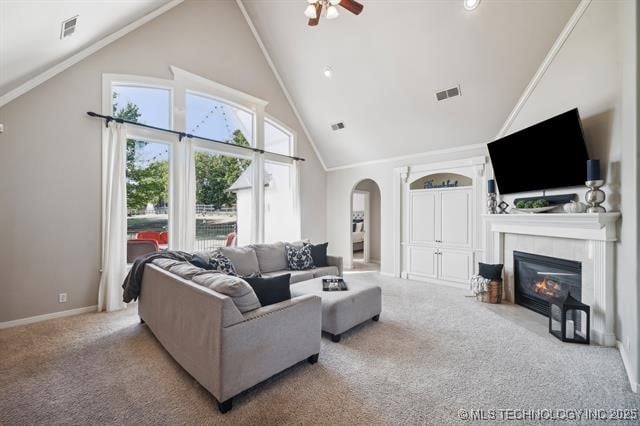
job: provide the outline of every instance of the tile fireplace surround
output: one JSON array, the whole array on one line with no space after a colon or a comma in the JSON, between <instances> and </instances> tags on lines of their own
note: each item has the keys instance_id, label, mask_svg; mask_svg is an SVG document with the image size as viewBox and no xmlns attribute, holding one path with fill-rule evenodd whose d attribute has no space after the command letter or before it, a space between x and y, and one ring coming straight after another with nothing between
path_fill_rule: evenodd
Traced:
<instances>
[{"instance_id":1,"label":"tile fireplace surround","mask_svg":"<svg viewBox=\"0 0 640 426\"><path fill-rule=\"evenodd\" d=\"M591 306L591 341L598 345L615 346L613 298L614 294L615 242L617 238L617 222L621 213L567 214L507 214L483 215L486 235L486 261L490 263L504 263L504 300L514 303L514 278L513 251L518 251L582 262L582 302Z\"/></svg>"}]
</instances>

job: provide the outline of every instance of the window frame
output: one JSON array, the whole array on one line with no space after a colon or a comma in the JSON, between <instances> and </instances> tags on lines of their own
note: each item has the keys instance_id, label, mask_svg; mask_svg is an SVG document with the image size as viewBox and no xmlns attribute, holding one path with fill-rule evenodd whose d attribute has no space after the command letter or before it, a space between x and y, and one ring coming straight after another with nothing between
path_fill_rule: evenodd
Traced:
<instances>
[{"instance_id":1,"label":"window frame","mask_svg":"<svg viewBox=\"0 0 640 426\"><path fill-rule=\"evenodd\" d=\"M294 204L299 237L301 220L299 207L300 193L298 163L290 158L275 154L252 152L232 144L225 145L208 143L198 139L185 138L180 142L177 135L136 126L126 126L127 138L169 144L169 248L192 251L195 246L195 172L186 177L186 170L194 170L194 153L199 151L251 160L254 168L252 194L252 230L251 241L258 243L264 242L265 195L265 161L291 165ZM118 85L169 90L169 111L170 129L182 131L186 128L186 98L188 93L208 98L252 114L252 137L250 143L252 147L263 150L265 146L265 127L267 123L274 126L290 136L290 156L297 155L297 137L295 132L280 120L265 113L266 101L173 66L170 66L174 79L163 79L143 76L106 73L102 75L102 114L112 115L113 99L112 99L113 87ZM189 200L186 188L190 188L194 193ZM177 200L188 199L188 207Z\"/></svg>"}]
</instances>

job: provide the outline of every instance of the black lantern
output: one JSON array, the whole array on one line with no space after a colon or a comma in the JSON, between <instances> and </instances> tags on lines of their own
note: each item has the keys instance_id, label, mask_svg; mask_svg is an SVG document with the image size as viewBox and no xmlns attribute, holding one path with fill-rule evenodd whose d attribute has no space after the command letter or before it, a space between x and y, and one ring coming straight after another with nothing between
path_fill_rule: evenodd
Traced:
<instances>
[{"instance_id":1,"label":"black lantern","mask_svg":"<svg viewBox=\"0 0 640 426\"><path fill-rule=\"evenodd\" d=\"M590 344L590 307L574 298L568 293L565 299L557 299L550 303L549 320L549 332L564 342Z\"/></svg>"}]
</instances>

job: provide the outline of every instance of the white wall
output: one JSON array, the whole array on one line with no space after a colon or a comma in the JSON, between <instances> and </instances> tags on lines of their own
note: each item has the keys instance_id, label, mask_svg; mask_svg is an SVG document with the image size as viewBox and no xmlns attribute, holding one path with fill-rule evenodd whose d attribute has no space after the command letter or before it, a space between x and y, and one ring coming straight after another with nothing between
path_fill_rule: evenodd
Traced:
<instances>
[{"instance_id":1,"label":"white wall","mask_svg":"<svg viewBox=\"0 0 640 426\"><path fill-rule=\"evenodd\" d=\"M353 193L352 208L353 212L364 212L365 208L365 194L356 192Z\"/></svg>"},{"instance_id":2,"label":"white wall","mask_svg":"<svg viewBox=\"0 0 640 426\"><path fill-rule=\"evenodd\" d=\"M364 179L372 179L377 185L380 192L380 251L381 273L386 274L393 274L393 230L395 225L393 219L393 206L396 201L393 197L394 191L394 168L402 166L414 165L487 155L486 146L472 146L463 150L459 150L435 152L387 161L336 170L327 173L326 191L327 209L327 236L329 243L329 253L346 257L351 249L349 224L351 215L350 206L351 194L356 185Z\"/></svg>"},{"instance_id":3,"label":"white wall","mask_svg":"<svg viewBox=\"0 0 640 426\"><path fill-rule=\"evenodd\" d=\"M307 159L301 166L302 208L302 234L315 242L325 240L325 174L283 93L235 2L225 1L187 1L132 32L1 108L0 119L6 130L0 136L0 318L0 322L96 304L100 261L100 171L101 121L86 117L85 111L101 111L101 82L103 73L133 74L171 79L169 66L173 65L268 101L266 112L297 132L298 155ZM58 292L68 292L68 304L57 304Z\"/></svg>"},{"instance_id":4,"label":"white wall","mask_svg":"<svg viewBox=\"0 0 640 426\"><path fill-rule=\"evenodd\" d=\"M618 1L594 0L590 5L529 97L510 128L508 133L521 129L559 113L575 107L579 107L590 158L600 158L607 187L607 210L621 212L620 240L617 244L616 295L616 332L632 383L639 383L640 352L638 303L640 299L637 270L638 258L638 202L637 169L638 165L637 126L637 27L637 6L633 0ZM585 187L571 188L584 199ZM555 190L554 193L566 193L568 190Z\"/></svg>"}]
</instances>

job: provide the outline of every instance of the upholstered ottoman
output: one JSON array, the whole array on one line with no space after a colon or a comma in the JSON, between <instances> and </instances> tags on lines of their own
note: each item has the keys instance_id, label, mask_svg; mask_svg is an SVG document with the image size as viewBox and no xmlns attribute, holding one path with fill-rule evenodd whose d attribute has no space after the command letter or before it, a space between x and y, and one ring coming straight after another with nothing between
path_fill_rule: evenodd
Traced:
<instances>
[{"instance_id":1,"label":"upholstered ottoman","mask_svg":"<svg viewBox=\"0 0 640 426\"><path fill-rule=\"evenodd\" d=\"M341 334L355 326L370 319L378 321L381 310L381 288L375 285L347 280L348 291L322 291L322 277L292 284L290 288L292 297L313 294L321 297L322 315L322 330L330 334L333 342L339 342Z\"/></svg>"}]
</instances>

